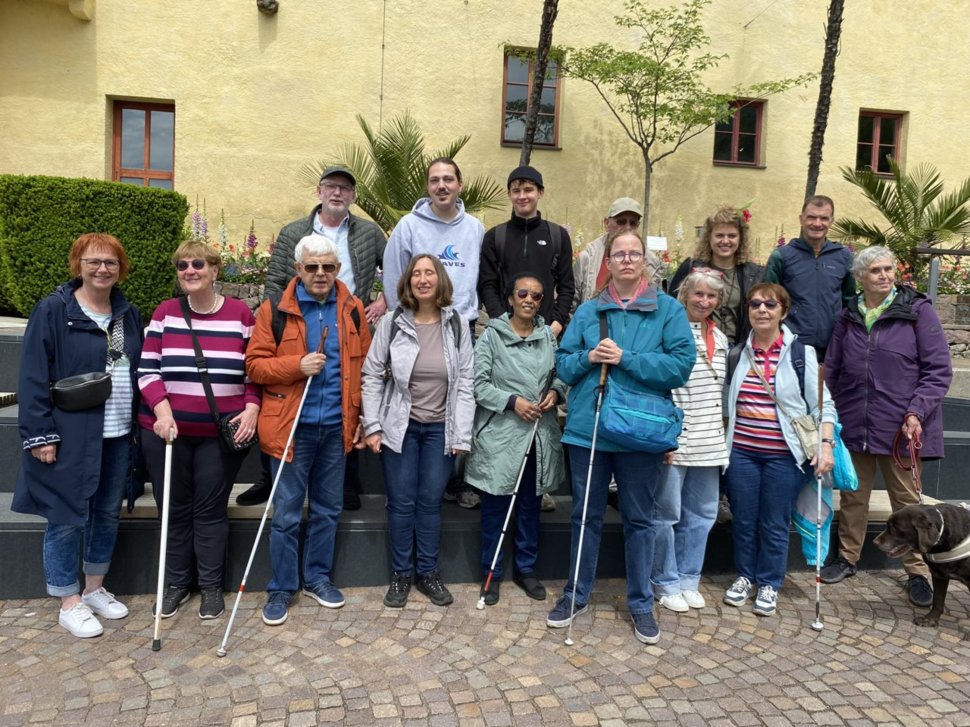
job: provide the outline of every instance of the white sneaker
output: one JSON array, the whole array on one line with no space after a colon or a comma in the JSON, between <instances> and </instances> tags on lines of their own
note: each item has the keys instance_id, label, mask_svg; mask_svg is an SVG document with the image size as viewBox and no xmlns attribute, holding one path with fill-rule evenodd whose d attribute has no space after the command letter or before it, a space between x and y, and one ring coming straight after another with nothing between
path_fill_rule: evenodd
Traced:
<instances>
[{"instance_id":1,"label":"white sneaker","mask_svg":"<svg viewBox=\"0 0 970 727\"><path fill-rule=\"evenodd\" d=\"M92 612L107 619L114 620L124 618L128 616L129 612L128 608L123 604L115 599L114 595L106 590L103 586L87 594L82 594L82 602L89 607Z\"/></svg>"},{"instance_id":2,"label":"white sneaker","mask_svg":"<svg viewBox=\"0 0 970 727\"><path fill-rule=\"evenodd\" d=\"M669 610L679 613L684 613L689 611L689 605L681 593L671 595L661 596L659 600L661 605Z\"/></svg>"},{"instance_id":3,"label":"white sneaker","mask_svg":"<svg viewBox=\"0 0 970 727\"><path fill-rule=\"evenodd\" d=\"M702 594L697 591L691 590L684 590L681 594L684 600L690 608L697 609L702 609L706 607L706 602Z\"/></svg>"},{"instance_id":4,"label":"white sneaker","mask_svg":"<svg viewBox=\"0 0 970 727\"><path fill-rule=\"evenodd\" d=\"M98 636L103 633L103 628L88 606L81 601L66 611L62 609L59 613L59 624L65 628L74 636L80 638L89 638Z\"/></svg>"},{"instance_id":5,"label":"white sneaker","mask_svg":"<svg viewBox=\"0 0 970 727\"><path fill-rule=\"evenodd\" d=\"M772 587L768 585L763 585L758 588L757 594L753 610L754 613L760 616L771 616L776 612L777 600L777 591Z\"/></svg>"}]
</instances>

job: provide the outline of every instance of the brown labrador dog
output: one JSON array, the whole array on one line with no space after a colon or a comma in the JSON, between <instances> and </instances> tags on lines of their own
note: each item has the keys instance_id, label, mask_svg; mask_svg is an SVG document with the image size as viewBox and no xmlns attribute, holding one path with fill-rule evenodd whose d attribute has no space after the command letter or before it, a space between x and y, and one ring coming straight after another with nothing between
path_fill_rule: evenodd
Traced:
<instances>
[{"instance_id":1,"label":"brown labrador dog","mask_svg":"<svg viewBox=\"0 0 970 727\"><path fill-rule=\"evenodd\" d=\"M914 624L922 626L937 626L944 609L944 604L950 580L957 580L970 588L970 510L961 506L942 503L935 505L909 505L892 514L887 521L885 531L873 540L878 547L892 557L897 558L912 550L923 555L931 573L934 596L931 609L927 614L914 618ZM970 638L969 633L963 638Z\"/></svg>"}]
</instances>

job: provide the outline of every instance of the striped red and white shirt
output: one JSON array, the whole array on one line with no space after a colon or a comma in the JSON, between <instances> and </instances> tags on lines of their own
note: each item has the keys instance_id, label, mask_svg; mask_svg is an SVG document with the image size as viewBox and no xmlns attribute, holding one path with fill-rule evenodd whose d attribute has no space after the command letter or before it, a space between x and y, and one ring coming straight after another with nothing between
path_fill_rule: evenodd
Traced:
<instances>
[{"instance_id":1,"label":"striped red and white shirt","mask_svg":"<svg viewBox=\"0 0 970 727\"><path fill-rule=\"evenodd\" d=\"M732 446L751 451L773 454L791 454L782 432L775 402L766 390L755 368L750 368L741 384L735 406L736 417ZM759 369L773 390L778 363L783 343L783 337L779 336L769 347L767 351L753 346L755 366Z\"/></svg>"}]
</instances>

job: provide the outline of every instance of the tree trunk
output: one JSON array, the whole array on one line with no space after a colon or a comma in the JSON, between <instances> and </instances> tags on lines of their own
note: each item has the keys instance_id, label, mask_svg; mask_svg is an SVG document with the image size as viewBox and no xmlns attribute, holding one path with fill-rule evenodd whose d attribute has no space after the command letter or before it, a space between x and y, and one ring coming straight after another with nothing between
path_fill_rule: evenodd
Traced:
<instances>
[{"instance_id":1,"label":"tree trunk","mask_svg":"<svg viewBox=\"0 0 970 727\"><path fill-rule=\"evenodd\" d=\"M829 5L823 61L820 77L820 86L811 139L807 180L805 195L806 199L815 194L822 157L822 151L835 73L835 63L839 50L844 0L831 0Z\"/></svg>"},{"instance_id":2,"label":"tree trunk","mask_svg":"<svg viewBox=\"0 0 970 727\"><path fill-rule=\"evenodd\" d=\"M521 149L519 165L523 166L529 164L535 136L543 86L546 73L548 57L552 44L553 27L558 13L558 0L544 0L539 40L537 48L534 70L533 84L527 108L525 131Z\"/></svg>"},{"instance_id":3,"label":"tree trunk","mask_svg":"<svg viewBox=\"0 0 970 727\"><path fill-rule=\"evenodd\" d=\"M643 150L644 167L645 175L644 181L643 212L640 229L643 236L646 237L649 233L650 198L652 181L652 163L646 151L647 150Z\"/></svg>"}]
</instances>

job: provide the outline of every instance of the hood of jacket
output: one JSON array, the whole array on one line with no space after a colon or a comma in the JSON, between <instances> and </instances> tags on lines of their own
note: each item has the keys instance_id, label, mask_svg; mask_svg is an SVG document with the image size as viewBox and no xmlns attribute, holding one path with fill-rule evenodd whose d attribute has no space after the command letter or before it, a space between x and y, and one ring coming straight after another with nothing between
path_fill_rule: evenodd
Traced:
<instances>
[{"instance_id":1,"label":"hood of jacket","mask_svg":"<svg viewBox=\"0 0 970 727\"><path fill-rule=\"evenodd\" d=\"M454 218L448 221L444 221L434 213L431 199L426 197L418 200L413 206L411 211L421 222L446 226L459 226L466 214L464 204L461 199L456 200L456 204L458 212Z\"/></svg>"},{"instance_id":2,"label":"hood of jacket","mask_svg":"<svg viewBox=\"0 0 970 727\"><path fill-rule=\"evenodd\" d=\"M512 327L509 314L505 313L501 317L490 319L486 328L492 329L497 336L507 345L523 340L527 342L543 338L547 335L545 331L546 326L541 315L536 315L533 320L533 329L531 333L523 339Z\"/></svg>"}]
</instances>

